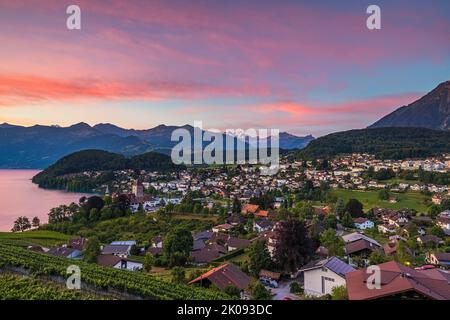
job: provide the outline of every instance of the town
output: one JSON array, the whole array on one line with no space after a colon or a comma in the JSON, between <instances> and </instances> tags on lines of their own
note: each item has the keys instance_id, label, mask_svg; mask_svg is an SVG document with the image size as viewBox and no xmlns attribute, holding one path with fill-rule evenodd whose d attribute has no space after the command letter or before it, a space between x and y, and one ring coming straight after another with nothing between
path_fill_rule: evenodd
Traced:
<instances>
[{"instance_id":1,"label":"town","mask_svg":"<svg viewBox=\"0 0 450 320\"><path fill-rule=\"evenodd\" d=\"M283 157L277 176L260 175L257 166L241 165L194 167L169 172L121 170L108 173L109 180L95 186L91 197L82 198L79 203L51 209L48 223L31 232L57 232L68 235L67 241L57 246L29 245L28 250L76 260L83 260L104 267L127 270L136 273L147 273L169 282L221 292L242 299L302 300L307 299L343 299L358 300L384 298L405 299L450 299L449 273L450 259L450 155L421 159L399 160L380 160L369 154L353 154L330 159L318 159L314 161L292 161ZM392 278L381 282L381 290L370 290L366 284L366 267L377 265L382 272L393 272ZM76 174L95 181L106 172L91 171ZM24 231L18 222L12 230ZM396 281L407 275L412 281Z\"/></svg>"}]
</instances>

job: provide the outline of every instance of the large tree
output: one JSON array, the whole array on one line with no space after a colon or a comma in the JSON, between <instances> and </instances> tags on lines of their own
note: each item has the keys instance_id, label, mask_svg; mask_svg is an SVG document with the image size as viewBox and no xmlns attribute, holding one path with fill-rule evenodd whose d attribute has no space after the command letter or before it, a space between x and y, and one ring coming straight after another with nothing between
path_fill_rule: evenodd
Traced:
<instances>
[{"instance_id":1,"label":"large tree","mask_svg":"<svg viewBox=\"0 0 450 320\"><path fill-rule=\"evenodd\" d=\"M263 269L269 269L272 263L266 244L264 240L257 240L250 246L249 251L249 270L254 276L258 276L259 272Z\"/></svg>"},{"instance_id":2,"label":"large tree","mask_svg":"<svg viewBox=\"0 0 450 320\"><path fill-rule=\"evenodd\" d=\"M96 262L97 257L101 254L101 248L99 240L95 237L91 237L87 242L86 247L84 254L84 260L88 262Z\"/></svg>"},{"instance_id":3,"label":"large tree","mask_svg":"<svg viewBox=\"0 0 450 320\"><path fill-rule=\"evenodd\" d=\"M31 228L31 225L28 218L24 216L20 216L22 217L18 217L14 222L14 224L12 230L14 232L18 232L18 231L22 232L26 230Z\"/></svg>"},{"instance_id":4,"label":"large tree","mask_svg":"<svg viewBox=\"0 0 450 320\"><path fill-rule=\"evenodd\" d=\"M168 234L164 242L163 251L169 265L170 266L180 265L184 265L193 247L193 238L191 232L187 230L183 229L178 229Z\"/></svg>"},{"instance_id":5,"label":"large tree","mask_svg":"<svg viewBox=\"0 0 450 320\"><path fill-rule=\"evenodd\" d=\"M274 259L281 269L291 272L295 272L298 268L307 263L313 253L312 241L308 234L308 232L303 221L295 220L281 221L276 229L276 243L274 255Z\"/></svg>"},{"instance_id":6,"label":"large tree","mask_svg":"<svg viewBox=\"0 0 450 320\"><path fill-rule=\"evenodd\" d=\"M328 255L331 256L343 256L344 254L344 244L345 246L344 240L340 237L336 235L336 233L335 229L330 228L323 232L320 238L321 245L327 248L328 250Z\"/></svg>"},{"instance_id":7,"label":"large tree","mask_svg":"<svg viewBox=\"0 0 450 320\"><path fill-rule=\"evenodd\" d=\"M363 216L363 204L359 201L356 199L350 199L346 205L345 210L345 212L349 212L352 217L359 217Z\"/></svg>"}]
</instances>

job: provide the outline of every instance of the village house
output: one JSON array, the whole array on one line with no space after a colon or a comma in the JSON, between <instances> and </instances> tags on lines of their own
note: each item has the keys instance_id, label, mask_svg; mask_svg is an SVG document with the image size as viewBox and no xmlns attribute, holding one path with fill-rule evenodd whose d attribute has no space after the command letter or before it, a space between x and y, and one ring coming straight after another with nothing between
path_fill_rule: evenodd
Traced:
<instances>
[{"instance_id":1,"label":"village house","mask_svg":"<svg viewBox=\"0 0 450 320\"><path fill-rule=\"evenodd\" d=\"M354 219L354 224L356 228L361 230L370 229L374 227L374 223L370 220L366 218L360 217Z\"/></svg>"},{"instance_id":2,"label":"village house","mask_svg":"<svg viewBox=\"0 0 450 320\"><path fill-rule=\"evenodd\" d=\"M439 300L450 300L450 275L438 269L424 270L414 270L394 261L391 261L377 265L381 271L380 288L375 290L370 288L367 284L367 269L362 269L350 272L346 274L346 283L349 300L399 299L405 299L420 300L424 299Z\"/></svg>"},{"instance_id":3,"label":"village house","mask_svg":"<svg viewBox=\"0 0 450 320\"><path fill-rule=\"evenodd\" d=\"M347 273L356 270L352 267L334 256L330 258L311 262L306 265L298 271L304 275L304 292L306 295L319 297L327 294L331 294L334 287L339 286L345 286L346 282L345 277Z\"/></svg>"},{"instance_id":4,"label":"village house","mask_svg":"<svg viewBox=\"0 0 450 320\"><path fill-rule=\"evenodd\" d=\"M68 246L64 246L60 247L56 247L50 248L47 252L49 255L61 257L71 259L82 259L82 252L79 250L67 247Z\"/></svg>"},{"instance_id":5,"label":"village house","mask_svg":"<svg viewBox=\"0 0 450 320\"><path fill-rule=\"evenodd\" d=\"M226 287L232 286L238 288L242 293L247 289L251 282L251 278L242 271L235 265L231 263L226 263L205 273L202 275L189 282L189 284L197 284L205 287L209 287L213 285L223 291Z\"/></svg>"},{"instance_id":6,"label":"village house","mask_svg":"<svg viewBox=\"0 0 450 320\"><path fill-rule=\"evenodd\" d=\"M143 266L143 264L139 262L131 260L114 255L101 255L97 257L97 264L102 265L100 266L110 267L118 269L133 271L137 271L142 270Z\"/></svg>"},{"instance_id":7,"label":"village house","mask_svg":"<svg viewBox=\"0 0 450 320\"><path fill-rule=\"evenodd\" d=\"M265 219L260 219L253 222L253 231L257 232L258 233L266 232L272 230L274 224L271 220Z\"/></svg>"},{"instance_id":8,"label":"village house","mask_svg":"<svg viewBox=\"0 0 450 320\"><path fill-rule=\"evenodd\" d=\"M130 254L131 248L136 245L136 241L115 241L108 245L105 245L102 250L101 254L106 255L110 254L111 255L115 255L124 258L128 257Z\"/></svg>"}]
</instances>

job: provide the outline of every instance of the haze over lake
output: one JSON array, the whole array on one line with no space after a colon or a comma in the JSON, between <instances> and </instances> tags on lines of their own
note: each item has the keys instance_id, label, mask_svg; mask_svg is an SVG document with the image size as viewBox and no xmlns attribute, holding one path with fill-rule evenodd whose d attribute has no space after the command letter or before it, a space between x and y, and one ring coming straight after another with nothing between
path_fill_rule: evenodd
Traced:
<instances>
[{"instance_id":1,"label":"haze over lake","mask_svg":"<svg viewBox=\"0 0 450 320\"><path fill-rule=\"evenodd\" d=\"M32 177L37 174L40 170L0 170L0 231L10 231L13 225L14 220L19 216L27 216L31 220L34 216L38 216L43 224L47 222L47 215L50 209L62 204L69 204L72 202L78 202L79 198L84 194L52 190L47 190L41 189L36 185L31 182Z\"/></svg>"}]
</instances>

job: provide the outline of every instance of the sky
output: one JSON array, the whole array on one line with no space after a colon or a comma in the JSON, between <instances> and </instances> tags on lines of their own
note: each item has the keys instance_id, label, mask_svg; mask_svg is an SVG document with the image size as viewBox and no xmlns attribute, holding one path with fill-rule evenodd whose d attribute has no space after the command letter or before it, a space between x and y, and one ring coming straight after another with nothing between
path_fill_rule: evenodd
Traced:
<instances>
[{"instance_id":1,"label":"sky","mask_svg":"<svg viewBox=\"0 0 450 320\"><path fill-rule=\"evenodd\" d=\"M273 128L299 135L311 134L318 136L338 131L365 127L397 108L412 102L450 78L450 1L413 1L368 1L210 0L180 1L170 0L110 1L42 0L0 0L0 121L21 125L54 124L65 126L80 122L93 124L110 122L126 128L145 129L161 124L182 125L201 120L204 128L232 129ZM81 7L81 30L67 30L66 25L66 8L73 3ZM367 8L371 3L381 7L381 30L370 30L366 28Z\"/></svg>"}]
</instances>

